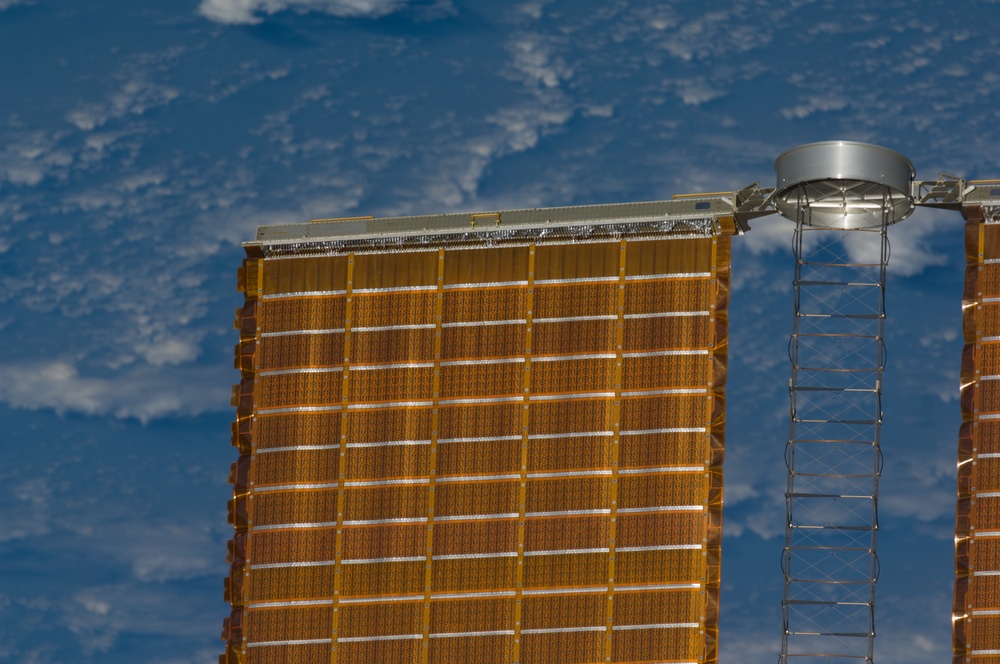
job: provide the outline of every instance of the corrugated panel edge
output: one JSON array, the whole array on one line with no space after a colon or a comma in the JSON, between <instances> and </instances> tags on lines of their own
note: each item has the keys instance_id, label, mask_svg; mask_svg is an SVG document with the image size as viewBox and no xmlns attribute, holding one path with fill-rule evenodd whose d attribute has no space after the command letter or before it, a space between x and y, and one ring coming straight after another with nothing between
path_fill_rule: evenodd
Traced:
<instances>
[{"instance_id":1,"label":"corrugated panel edge","mask_svg":"<svg viewBox=\"0 0 1000 664\"><path fill-rule=\"evenodd\" d=\"M219 664L242 664L246 661L244 633L244 609L243 582L246 572L246 546L249 517L247 513L247 498L250 479L250 458L254 434L253 411L254 396L253 389L256 372L256 355L259 333L256 318L256 307L262 292L262 255L256 247L246 247L247 257L238 271L238 290L244 294L244 305L237 313L235 326L239 331L239 342L236 346L234 364L241 374L240 383L234 385L231 405L236 408L236 416L231 428L233 445L239 449L240 455L231 467L229 480L233 487L233 498L229 503L229 520L234 528L234 536L228 543L227 561L230 565L230 572L224 583L224 598L231 606L230 616L223 623L222 639L226 641L225 653L219 656Z\"/></svg>"},{"instance_id":2,"label":"corrugated panel edge","mask_svg":"<svg viewBox=\"0 0 1000 664\"><path fill-rule=\"evenodd\" d=\"M976 342L979 331L979 279L982 250L983 209L979 207L962 209L966 216L965 243L967 265L962 305L964 344L961 363L961 391L960 398L962 421L959 432L957 455L957 495L955 541L955 579L952 624L953 664L964 664L967 659L968 640L967 623L968 616L967 603L969 572L969 551L972 463L977 425L975 421L976 381Z\"/></svg>"}]
</instances>

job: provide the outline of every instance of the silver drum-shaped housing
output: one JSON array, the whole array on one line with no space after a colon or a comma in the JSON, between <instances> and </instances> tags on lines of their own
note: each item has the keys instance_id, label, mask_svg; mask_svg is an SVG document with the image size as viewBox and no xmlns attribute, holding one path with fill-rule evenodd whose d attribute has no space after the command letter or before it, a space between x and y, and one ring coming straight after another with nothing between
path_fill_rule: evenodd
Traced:
<instances>
[{"instance_id":1,"label":"silver drum-shaped housing","mask_svg":"<svg viewBox=\"0 0 1000 664\"><path fill-rule=\"evenodd\" d=\"M914 166L905 156L883 147L852 141L828 141L803 145L784 152L774 161L777 183L774 205L783 216L796 221L801 209L804 225L842 229L870 228L901 221L912 213L914 204L911 194L911 184L915 176Z\"/></svg>"}]
</instances>

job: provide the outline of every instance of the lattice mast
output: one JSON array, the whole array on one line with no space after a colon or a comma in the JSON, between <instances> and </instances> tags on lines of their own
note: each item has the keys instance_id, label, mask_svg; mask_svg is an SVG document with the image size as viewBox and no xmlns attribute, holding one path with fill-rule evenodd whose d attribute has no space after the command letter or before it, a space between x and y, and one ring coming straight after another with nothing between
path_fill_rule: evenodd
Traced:
<instances>
[{"instance_id":1,"label":"lattice mast","mask_svg":"<svg viewBox=\"0 0 1000 664\"><path fill-rule=\"evenodd\" d=\"M885 366L884 327L885 274L889 257L887 226L908 216L914 207L909 192L914 173L912 164L899 154L880 147L850 142L825 142L798 147L781 155L775 165L779 180L774 203L780 212L797 223L794 239L795 264L793 325L790 341L790 427L785 456L788 472L786 496L786 531L782 562L784 580L781 664L805 658L832 664L873 660L875 586L877 581L878 484L882 462L880 446L882 374Z\"/></svg>"}]
</instances>

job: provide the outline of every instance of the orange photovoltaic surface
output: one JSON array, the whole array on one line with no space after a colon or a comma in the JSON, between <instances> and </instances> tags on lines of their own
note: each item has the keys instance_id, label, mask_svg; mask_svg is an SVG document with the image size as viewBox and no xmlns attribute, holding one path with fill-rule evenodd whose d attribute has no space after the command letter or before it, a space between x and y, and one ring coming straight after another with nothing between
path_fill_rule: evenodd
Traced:
<instances>
[{"instance_id":1,"label":"orange photovoltaic surface","mask_svg":"<svg viewBox=\"0 0 1000 664\"><path fill-rule=\"evenodd\" d=\"M962 404L963 422L960 430L958 458L958 501L956 527L956 578L953 620L954 663L1000 664L1000 219L995 208L965 207L967 268L963 310L965 344L962 361Z\"/></svg>"},{"instance_id":2,"label":"orange photovoltaic surface","mask_svg":"<svg viewBox=\"0 0 1000 664\"><path fill-rule=\"evenodd\" d=\"M239 280L247 301L236 317L240 335L235 358L243 379L234 389L233 439L241 454L233 469L231 572L225 591L233 611L225 623L223 664L500 663L620 662L716 663L721 522L731 218L671 229L630 231L628 226L582 238L540 233L489 245L455 241L384 249L375 244L310 252L250 245Z\"/></svg>"}]
</instances>

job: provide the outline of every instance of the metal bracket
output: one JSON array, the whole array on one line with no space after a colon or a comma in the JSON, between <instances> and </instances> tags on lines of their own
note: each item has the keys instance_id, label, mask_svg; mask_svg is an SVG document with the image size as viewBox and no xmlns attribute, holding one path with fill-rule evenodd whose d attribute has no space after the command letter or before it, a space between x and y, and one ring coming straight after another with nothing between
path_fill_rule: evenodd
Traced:
<instances>
[{"instance_id":1,"label":"metal bracket","mask_svg":"<svg viewBox=\"0 0 1000 664\"><path fill-rule=\"evenodd\" d=\"M776 209L771 206L776 190L772 188L761 188L759 181L735 192L734 217L741 235L750 229L748 220L776 213Z\"/></svg>"},{"instance_id":2,"label":"metal bracket","mask_svg":"<svg viewBox=\"0 0 1000 664\"><path fill-rule=\"evenodd\" d=\"M954 210L961 210L966 196L966 180L946 174L941 174L937 180L914 181L911 186L911 194L916 205Z\"/></svg>"}]
</instances>

